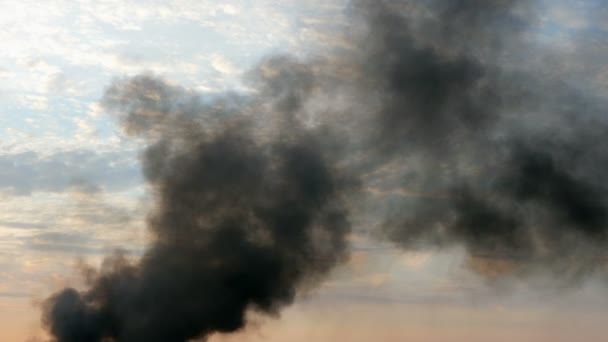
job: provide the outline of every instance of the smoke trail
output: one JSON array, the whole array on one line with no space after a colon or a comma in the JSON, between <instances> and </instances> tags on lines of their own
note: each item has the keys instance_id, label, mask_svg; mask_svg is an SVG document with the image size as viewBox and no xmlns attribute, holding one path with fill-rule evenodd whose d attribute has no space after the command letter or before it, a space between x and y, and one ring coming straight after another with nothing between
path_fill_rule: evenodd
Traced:
<instances>
[{"instance_id":1,"label":"smoke trail","mask_svg":"<svg viewBox=\"0 0 608 342\"><path fill-rule=\"evenodd\" d=\"M371 133L372 170L396 161L403 171L393 171L374 176L371 181L394 187L403 186L415 193L428 193L436 196L402 198L393 202L383 225L389 238L404 247L464 245L472 256L506 259L521 267L522 272L551 272L560 277L578 279L587 272L604 271L603 252L608 234L608 197L606 173L606 153L597 148L607 141L601 133L607 127L594 110L599 101L583 97L559 80L551 80L522 62L530 47L519 57L516 48L525 46L526 30L534 25L533 1L449 1L359 2L355 9L367 25L360 39L359 67L367 82L361 84L360 94L370 94L372 121L376 131Z\"/></svg>"}]
</instances>

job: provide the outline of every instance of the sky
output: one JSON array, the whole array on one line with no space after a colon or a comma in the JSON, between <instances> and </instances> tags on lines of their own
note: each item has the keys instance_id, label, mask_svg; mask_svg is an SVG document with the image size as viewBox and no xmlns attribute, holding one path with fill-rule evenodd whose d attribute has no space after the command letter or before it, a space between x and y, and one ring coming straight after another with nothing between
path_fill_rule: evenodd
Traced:
<instances>
[{"instance_id":1,"label":"sky","mask_svg":"<svg viewBox=\"0 0 608 342\"><path fill-rule=\"evenodd\" d=\"M140 167L143 142L129 137L99 102L108 86L116 80L141 74L152 74L209 98L228 92L248 94L253 91L245 80L248 71L267 55L286 54L312 59L343 43L340 37L346 18L347 0L324 1L316 0L153 1L25 0L21 1L0 1L0 40L4 46L0 61L0 341L37 341L46 338L40 320L40 306L45 297L65 286L82 286L80 271L84 264L98 265L104 257L119 248L135 259L142 254L151 238L144 222L153 202ZM336 268L319 286L300 293L294 304L275 317L252 314L250 325L232 336L213 335L211 341L458 341L602 341L608 321L608 302L605 285L591 279L566 289L554 289L549 280L539 279L537 283L514 281L502 287L470 270L474 262L462 249L404 251L387 242L375 240L372 228L362 225L348 238L353 247L348 260ZM544 60L540 63L554 63L562 77L586 92L602 98L608 97L608 68L602 64L608 55L608 26L601 19L607 10L600 0L554 1L541 2L542 14L532 40L561 56L557 61Z\"/></svg>"}]
</instances>

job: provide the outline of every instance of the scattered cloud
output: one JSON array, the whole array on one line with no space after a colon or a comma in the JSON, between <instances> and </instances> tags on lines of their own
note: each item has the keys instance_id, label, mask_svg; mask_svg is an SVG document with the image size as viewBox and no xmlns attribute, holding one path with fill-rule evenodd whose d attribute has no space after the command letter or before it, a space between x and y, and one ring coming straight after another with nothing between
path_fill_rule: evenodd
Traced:
<instances>
[{"instance_id":1,"label":"scattered cloud","mask_svg":"<svg viewBox=\"0 0 608 342\"><path fill-rule=\"evenodd\" d=\"M0 190L16 195L30 195L36 192L64 192L83 180L93 182L108 190L116 190L136 186L140 180L139 168L137 162L130 153L120 152L104 152L100 153L90 150L74 150L65 152L58 152L48 156L44 156L34 151L11 154L0 155Z\"/></svg>"}]
</instances>

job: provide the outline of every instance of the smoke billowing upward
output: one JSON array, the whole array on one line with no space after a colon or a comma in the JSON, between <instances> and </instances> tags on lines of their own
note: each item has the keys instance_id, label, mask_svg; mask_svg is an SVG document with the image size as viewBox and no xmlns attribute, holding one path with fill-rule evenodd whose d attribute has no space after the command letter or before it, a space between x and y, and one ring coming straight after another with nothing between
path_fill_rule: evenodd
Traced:
<instances>
[{"instance_id":1,"label":"smoke billowing upward","mask_svg":"<svg viewBox=\"0 0 608 342\"><path fill-rule=\"evenodd\" d=\"M438 248L460 244L475 258L496 258L513 264L521 276L539 272L571 279L602 271L608 228L607 155L604 150L606 122L597 115L600 101L582 96L556 77L552 78L525 60L535 19L535 1L468 0L448 1L358 1L351 3L346 37L349 47L328 52L328 57L305 63L286 57L270 57L248 75L255 95L226 95L213 101L149 75L116 81L107 91L102 103L118 118L126 133L149 144L143 156L144 173L157 202L147 221L155 240L138 263L132 263L119 255L107 258L99 271L88 272L88 290L65 289L47 300L44 320L57 341L183 341L217 332L232 332L244 326L247 309L273 314L293 300L299 288L315 284L347 255L348 205L375 202L374 208L356 208L382 228L381 234L404 248ZM401 188L405 195L369 199L372 187L378 194ZM360 187L350 187L352 174L358 176Z\"/></svg>"},{"instance_id":2,"label":"smoke billowing upward","mask_svg":"<svg viewBox=\"0 0 608 342\"><path fill-rule=\"evenodd\" d=\"M182 341L216 332L233 332L243 326L247 308L272 314L293 300L298 286L312 284L346 255L345 239L349 226L337 195L338 188L332 167L326 164L323 154L310 131L299 131L297 127L278 127L281 136L256 140L247 116L219 103L204 104L194 95L149 76L140 76L129 80L118 81L107 91L104 103L107 108L117 113L127 132L148 140L150 144L143 158L145 175L157 197L156 209L148 217L149 228L154 235L154 242L136 266L120 256L108 257L100 271L89 275L89 289L81 294L69 288L51 298L47 314L50 329L59 341L99 341L105 337L121 341ZM226 123L214 127L213 132L203 129L209 113L225 116ZM289 107L282 102L278 110L287 116L298 107L294 94L290 94Z\"/></svg>"}]
</instances>

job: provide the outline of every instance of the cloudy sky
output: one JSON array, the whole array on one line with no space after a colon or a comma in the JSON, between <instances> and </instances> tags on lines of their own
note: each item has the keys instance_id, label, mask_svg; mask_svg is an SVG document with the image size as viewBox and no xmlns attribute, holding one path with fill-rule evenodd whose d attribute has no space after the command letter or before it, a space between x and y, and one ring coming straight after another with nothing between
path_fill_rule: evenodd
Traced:
<instances>
[{"instance_id":1,"label":"cloudy sky","mask_svg":"<svg viewBox=\"0 0 608 342\"><path fill-rule=\"evenodd\" d=\"M44 336L41 330L39 304L48 294L66 285L79 285L79 269L83 263L95 265L106 255L119 247L136 258L144 250L148 238L144 222L151 201L140 170L141 142L127 138L98 102L112 80L148 72L209 97L228 91L244 93L252 91L241 77L263 57L279 53L310 59L339 44L347 1L257 0L212 1L208 0L145 1L27 0L21 1L0 1L0 40L3 44L0 67L0 341L23 341ZM407 252L377 241L360 226L351 238L353 249L349 262L337 268L321 287L303 295L279 317L251 317L252 323L245 331L234 336L214 336L212 341L542 341L603 340L608 321L608 301L604 287L591 280L565 291L540 291L528 283L513 283L507 289L489 285L465 265L472 262L459 249ZM608 69L602 64L608 56L608 28L601 19L608 12L601 0L545 1L537 30L537 43L560 52L559 70L582 88L601 97L608 96Z\"/></svg>"}]
</instances>

